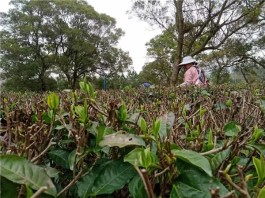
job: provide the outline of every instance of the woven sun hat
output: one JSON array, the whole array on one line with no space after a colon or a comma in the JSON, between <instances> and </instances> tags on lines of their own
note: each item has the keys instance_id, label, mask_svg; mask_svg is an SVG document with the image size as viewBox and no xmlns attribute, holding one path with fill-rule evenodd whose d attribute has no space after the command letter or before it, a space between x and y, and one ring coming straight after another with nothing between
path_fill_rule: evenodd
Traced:
<instances>
[{"instance_id":1,"label":"woven sun hat","mask_svg":"<svg viewBox=\"0 0 265 198\"><path fill-rule=\"evenodd\" d=\"M180 66L185 65L187 64L196 62L197 61L190 56L186 56L186 58L185 56L180 64L179 63Z\"/></svg>"}]
</instances>

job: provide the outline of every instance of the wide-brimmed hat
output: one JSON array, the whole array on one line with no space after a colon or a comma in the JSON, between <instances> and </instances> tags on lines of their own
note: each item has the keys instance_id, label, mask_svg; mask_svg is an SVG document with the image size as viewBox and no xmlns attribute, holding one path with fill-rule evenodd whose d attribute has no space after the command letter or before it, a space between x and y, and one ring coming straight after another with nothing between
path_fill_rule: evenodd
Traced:
<instances>
[{"instance_id":1,"label":"wide-brimmed hat","mask_svg":"<svg viewBox=\"0 0 265 198\"><path fill-rule=\"evenodd\" d=\"M185 65L187 64L196 62L197 61L190 56L186 56L186 58L185 56L180 64L179 63L180 66Z\"/></svg>"}]
</instances>

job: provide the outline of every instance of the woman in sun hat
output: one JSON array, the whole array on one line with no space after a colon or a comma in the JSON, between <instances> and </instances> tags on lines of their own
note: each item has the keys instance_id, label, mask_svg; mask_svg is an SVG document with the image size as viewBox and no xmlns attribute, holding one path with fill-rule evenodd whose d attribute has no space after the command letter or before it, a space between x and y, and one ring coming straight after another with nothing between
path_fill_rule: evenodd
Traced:
<instances>
[{"instance_id":1,"label":"woman in sun hat","mask_svg":"<svg viewBox=\"0 0 265 198\"><path fill-rule=\"evenodd\" d=\"M190 56L185 56L182 61L179 65L180 67L184 67L185 71L184 78L184 82L179 86L183 86L194 85L203 86L207 85L204 71L198 67L197 62L197 61Z\"/></svg>"}]
</instances>

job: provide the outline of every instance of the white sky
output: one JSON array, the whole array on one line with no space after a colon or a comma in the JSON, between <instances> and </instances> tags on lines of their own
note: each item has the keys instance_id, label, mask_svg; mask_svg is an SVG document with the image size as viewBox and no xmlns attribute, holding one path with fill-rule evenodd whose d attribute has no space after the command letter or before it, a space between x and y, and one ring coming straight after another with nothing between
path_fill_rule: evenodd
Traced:
<instances>
[{"instance_id":1,"label":"white sky","mask_svg":"<svg viewBox=\"0 0 265 198\"><path fill-rule=\"evenodd\" d=\"M155 30L150 27L147 23L143 22L136 18L129 19L129 17L125 12L131 9L132 4L132 0L85 0L92 6L93 6L96 11L100 13L104 13L116 19L117 23L117 27L122 29L126 34L121 38L119 42L118 47L124 50L129 52L129 56L133 59L133 66L134 70L138 73L142 70L142 66L148 61L146 54L146 48L145 44L152 38L161 32L160 30ZM8 11L9 7L9 0L0 0L0 12L4 12Z\"/></svg>"}]
</instances>

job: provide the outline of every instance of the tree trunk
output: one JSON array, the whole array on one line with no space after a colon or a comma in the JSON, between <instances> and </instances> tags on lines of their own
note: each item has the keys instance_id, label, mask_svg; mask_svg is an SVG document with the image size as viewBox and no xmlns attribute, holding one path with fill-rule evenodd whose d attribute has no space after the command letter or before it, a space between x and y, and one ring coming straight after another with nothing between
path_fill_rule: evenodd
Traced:
<instances>
[{"instance_id":1,"label":"tree trunk","mask_svg":"<svg viewBox=\"0 0 265 198\"><path fill-rule=\"evenodd\" d=\"M244 72L242 68L240 68L241 74L242 72L243 77L247 84L249 84L249 82L247 78L245 73Z\"/></svg>"},{"instance_id":2,"label":"tree trunk","mask_svg":"<svg viewBox=\"0 0 265 198\"><path fill-rule=\"evenodd\" d=\"M176 61L174 65L173 64L173 69L171 79L171 85L175 85L178 79L179 69L179 64L181 61L183 48L184 38L184 26L183 9L183 0L174 0L174 4L176 8L176 13L175 17L176 23L176 30L177 36L176 41L177 39L176 54Z\"/></svg>"},{"instance_id":3,"label":"tree trunk","mask_svg":"<svg viewBox=\"0 0 265 198\"><path fill-rule=\"evenodd\" d=\"M47 90L45 79L45 71L42 71L39 77L40 82L40 86L42 87L40 87L42 92L48 91Z\"/></svg>"}]
</instances>

